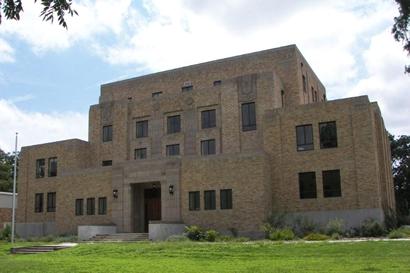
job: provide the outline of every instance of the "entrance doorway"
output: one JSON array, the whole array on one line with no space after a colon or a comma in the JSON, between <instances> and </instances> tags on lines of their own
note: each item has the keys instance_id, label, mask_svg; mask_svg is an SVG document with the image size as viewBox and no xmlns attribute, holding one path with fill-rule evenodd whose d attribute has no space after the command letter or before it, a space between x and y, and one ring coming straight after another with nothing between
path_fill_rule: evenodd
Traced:
<instances>
[{"instance_id":1,"label":"entrance doorway","mask_svg":"<svg viewBox=\"0 0 410 273\"><path fill-rule=\"evenodd\" d=\"M139 233L148 232L149 221L161 220L161 186L159 182L151 182L147 183L137 183L132 185L132 224L132 228L133 232Z\"/></svg>"},{"instance_id":2,"label":"entrance doorway","mask_svg":"<svg viewBox=\"0 0 410 273\"><path fill-rule=\"evenodd\" d=\"M148 232L148 227L149 221L160 220L161 220L161 189L159 188L152 188L148 189L144 189L144 208L145 215L144 228L144 232Z\"/></svg>"}]
</instances>

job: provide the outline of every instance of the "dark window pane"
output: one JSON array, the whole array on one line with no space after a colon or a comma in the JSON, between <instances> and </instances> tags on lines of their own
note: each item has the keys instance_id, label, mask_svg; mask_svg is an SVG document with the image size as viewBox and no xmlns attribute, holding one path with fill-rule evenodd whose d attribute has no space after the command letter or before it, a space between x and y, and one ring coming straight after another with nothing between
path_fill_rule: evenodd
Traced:
<instances>
[{"instance_id":1,"label":"dark window pane","mask_svg":"<svg viewBox=\"0 0 410 273\"><path fill-rule=\"evenodd\" d=\"M216 110L208 110L206 111L202 111L201 114L201 121L202 129L216 127Z\"/></svg>"},{"instance_id":2,"label":"dark window pane","mask_svg":"<svg viewBox=\"0 0 410 273\"><path fill-rule=\"evenodd\" d=\"M45 159L37 159L36 162L36 178L43 178L45 175Z\"/></svg>"},{"instance_id":3,"label":"dark window pane","mask_svg":"<svg viewBox=\"0 0 410 273\"><path fill-rule=\"evenodd\" d=\"M316 181L315 172L307 172L303 173L299 173L299 184L300 198L302 199L315 198L317 197L316 186Z\"/></svg>"},{"instance_id":4,"label":"dark window pane","mask_svg":"<svg viewBox=\"0 0 410 273\"><path fill-rule=\"evenodd\" d=\"M304 92L307 92L307 86L306 77L303 75L302 75L303 89Z\"/></svg>"},{"instance_id":5,"label":"dark window pane","mask_svg":"<svg viewBox=\"0 0 410 273\"><path fill-rule=\"evenodd\" d=\"M95 198L87 198L87 215L94 215L95 213Z\"/></svg>"},{"instance_id":6,"label":"dark window pane","mask_svg":"<svg viewBox=\"0 0 410 273\"><path fill-rule=\"evenodd\" d=\"M47 193L47 212L55 212L56 210L56 192L51 192Z\"/></svg>"},{"instance_id":7,"label":"dark window pane","mask_svg":"<svg viewBox=\"0 0 410 273\"><path fill-rule=\"evenodd\" d=\"M191 85L187 85L189 86L184 86L180 89L184 92L191 91L193 90L193 86Z\"/></svg>"},{"instance_id":8,"label":"dark window pane","mask_svg":"<svg viewBox=\"0 0 410 273\"><path fill-rule=\"evenodd\" d=\"M43 212L43 193L36 193L35 196L35 212L38 213Z\"/></svg>"},{"instance_id":9,"label":"dark window pane","mask_svg":"<svg viewBox=\"0 0 410 273\"><path fill-rule=\"evenodd\" d=\"M112 160L105 160L103 161L102 162L102 166L112 166Z\"/></svg>"},{"instance_id":10,"label":"dark window pane","mask_svg":"<svg viewBox=\"0 0 410 273\"><path fill-rule=\"evenodd\" d=\"M337 147L337 134L336 123L337 122L333 121L331 122L327 122L319 123L320 144L321 149L326 148L332 148Z\"/></svg>"},{"instance_id":11,"label":"dark window pane","mask_svg":"<svg viewBox=\"0 0 410 273\"><path fill-rule=\"evenodd\" d=\"M200 193L199 191L195 191L193 192L189 192L189 210L199 210L200 208Z\"/></svg>"},{"instance_id":12,"label":"dark window pane","mask_svg":"<svg viewBox=\"0 0 410 273\"><path fill-rule=\"evenodd\" d=\"M48 175L49 177L53 177L57 176L57 157L53 157L48 159Z\"/></svg>"},{"instance_id":13,"label":"dark window pane","mask_svg":"<svg viewBox=\"0 0 410 273\"><path fill-rule=\"evenodd\" d=\"M167 133L169 134L176 133L180 132L181 128L180 119L180 115L175 115L177 116L171 116L167 118Z\"/></svg>"},{"instance_id":14,"label":"dark window pane","mask_svg":"<svg viewBox=\"0 0 410 273\"><path fill-rule=\"evenodd\" d=\"M112 140L113 133L112 129L112 125L107 125L109 126L103 126L103 142L113 141Z\"/></svg>"},{"instance_id":15,"label":"dark window pane","mask_svg":"<svg viewBox=\"0 0 410 273\"><path fill-rule=\"evenodd\" d=\"M224 190L220 190L220 197L221 209L232 209L232 189L222 189Z\"/></svg>"},{"instance_id":16,"label":"dark window pane","mask_svg":"<svg viewBox=\"0 0 410 273\"><path fill-rule=\"evenodd\" d=\"M98 198L98 214L101 215L105 215L107 212L107 198L105 197L102 197Z\"/></svg>"},{"instance_id":17,"label":"dark window pane","mask_svg":"<svg viewBox=\"0 0 410 273\"><path fill-rule=\"evenodd\" d=\"M167 145L166 148L166 155L169 156L176 156L180 154L179 145L180 144L173 144L171 145Z\"/></svg>"},{"instance_id":18,"label":"dark window pane","mask_svg":"<svg viewBox=\"0 0 410 273\"><path fill-rule=\"evenodd\" d=\"M341 187L340 170L330 170L326 171L322 172L323 183L323 187L324 197L340 197L341 195Z\"/></svg>"},{"instance_id":19,"label":"dark window pane","mask_svg":"<svg viewBox=\"0 0 410 273\"><path fill-rule=\"evenodd\" d=\"M221 80L217 80L213 82L213 86L217 86L221 85L222 81Z\"/></svg>"},{"instance_id":20,"label":"dark window pane","mask_svg":"<svg viewBox=\"0 0 410 273\"><path fill-rule=\"evenodd\" d=\"M207 140L201 141L201 154L204 155L208 155L215 154L216 152L215 143L215 139L209 139L211 140Z\"/></svg>"},{"instance_id":21,"label":"dark window pane","mask_svg":"<svg viewBox=\"0 0 410 273\"><path fill-rule=\"evenodd\" d=\"M75 202L75 215L80 216L78 215L83 215L83 199L76 199Z\"/></svg>"},{"instance_id":22,"label":"dark window pane","mask_svg":"<svg viewBox=\"0 0 410 273\"><path fill-rule=\"evenodd\" d=\"M136 138L148 137L148 120L143 120L145 121L140 121L136 122Z\"/></svg>"},{"instance_id":23,"label":"dark window pane","mask_svg":"<svg viewBox=\"0 0 410 273\"><path fill-rule=\"evenodd\" d=\"M134 155L134 159L146 159L147 157L147 149L145 148L138 148L140 149L135 149Z\"/></svg>"},{"instance_id":24,"label":"dark window pane","mask_svg":"<svg viewBox=\"0 0 410 273\"><path fill-rule=\"evenodd\" d=\"M241 108L242 110L242 130L245 131L256 130L256 121L255 104L253 101L252 103L248 103L242 104Z\"/></svg>"},{"instance_id":25,"label":"dark window pane","mask_svg":"<svg viewBox=\"0 0 410 273\"><path fill-rule=\"evenodd\" d=\"M214 210L216 209L216 205L215 190L211 190L209 191L205 191L204 194L205 207L203 208L206 210Z\"/></svg>"},{"instance_id":26,"label":"dark window pane","mask_svg":"<svg viewBox=\"0 0 410 273\"><path fill-rule=\"evenodd\" d=\"M152 98L156 98L160 96L162 93L161 91L157 92L152 93Z\"/></svg>"},{"instance_id":27,"label":"dark window pane","mask_svg":"<svg viewBox=\"0 0 410 273\"><path fill-rule=\"evenodd\" d=\"M305 125L297 126L296 129L297 150L298 151L314 150L312 149L314 148L313 141L313 133L312 126L310 123L309 125Z\"/></svg>"}]
</instances>

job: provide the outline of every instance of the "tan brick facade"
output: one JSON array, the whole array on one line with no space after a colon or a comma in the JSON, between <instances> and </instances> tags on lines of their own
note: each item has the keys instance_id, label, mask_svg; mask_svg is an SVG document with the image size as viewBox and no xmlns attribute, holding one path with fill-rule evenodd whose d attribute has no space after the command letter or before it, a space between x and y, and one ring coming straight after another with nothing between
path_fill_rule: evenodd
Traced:
<instances>
[{"instance_id":1,"label":"tan brick facade","mask_svg":"<svg viewBox=\"0 0 410 273\"><path fill-rule=\"evenodd\" d=\"M160 212L162 221L195 224L221 230L236 229L246 235L259 231L261 223L273 212L301 213L321 220L336 217L346 218L353 225L370 216L383 221L383 212L394 208L394 201L388 140L381 115L376 103L370 103L367 96L326 102L325 89L297 48L293 45L176 69L103 85L101 89L100 103L90 107L89 124L89 141L74 140L24 147L20 164L18 221L23 223L54 222L58 233L75 233L78 225L93 225L115 224L121 232L143 232L151 208L159 208L150 198L156 188L160 190ZM340 170L341 196L328 198L323 195L322 172L327 170ZM335 121L337 130L337 148L320 149L319 122ZM298 174L302 172L315 172L317 197L312 199L300 199ZM314 150L299 152L296 148L296 125L312 124ZM58 173L56 177L46 177L36 178L36 160L58 157ZM56 212L47 212L45 199L43 212L35 212L35 193L43 193L46 197L48 192L56 192ZM256 129L243 131L242 105L246 103L255 103ZM86 215L86 198L107 197L107 213L99 216L97 200L95 206L95 215ZM216 110L216 127L201 129L201 111ZM167 134L167 117L181 115L181 132ZM221 209L220 190L232 189L232 208ZM215 155L201 156L201 140L215 140ZM215 190L215 209L204 210L204 191ZM189 192L200 191L200 210L189 210ZM148 132L146 137L136 138L136 122L148 120ZM179 156L166 157L166 145L179 144ZM112 125L112 141L103 142L103 126ZM84 199L84 214L80 216L75 214L75 199ZM134 149L146 148L146 158L134 160ZM112 160L113 166L101 167L104 160ZM181 87L192 85L192 90L181 91ZM158 96L152 96L156 92L163 92Z\"/></svg>"}]
</instances>

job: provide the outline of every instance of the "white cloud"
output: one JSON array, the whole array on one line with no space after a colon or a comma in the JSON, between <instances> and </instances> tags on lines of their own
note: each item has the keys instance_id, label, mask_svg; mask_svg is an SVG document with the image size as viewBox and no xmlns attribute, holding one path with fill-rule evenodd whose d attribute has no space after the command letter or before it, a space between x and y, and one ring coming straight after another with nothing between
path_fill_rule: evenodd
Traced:
<instances>
[{"instance_id":1,"label":"white cloud","mask_svg":"<svg viewBox=\"0 0 410 273\"><path fill-rule=\"evenodd\" d=\"M23 146L38 144L74 138L87 139L88 125L88 114L71 112L53 113L28 112L21 109L14 103L0 98L0 126L1 131L0 138L0 148L8 152L14 150L14 144L15 132L19 132L19 149Z\"/></svg>"},{"instance_id":2,"label":"white cloud","mask_svg":"<svg viewBox=\"0 0 410 273\"><path fill-rule=\"evenodd\" d=\"M0 38L0 63L13 62L14 62L14 50L5 40Z\"/></svg>"}]
</instances>

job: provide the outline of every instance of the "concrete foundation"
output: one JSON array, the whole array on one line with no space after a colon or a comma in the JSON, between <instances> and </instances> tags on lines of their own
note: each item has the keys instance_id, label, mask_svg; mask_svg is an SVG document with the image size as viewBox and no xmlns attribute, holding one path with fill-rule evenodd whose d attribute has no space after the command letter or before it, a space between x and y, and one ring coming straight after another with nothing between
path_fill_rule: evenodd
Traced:
<instances>
[{"instance_id":1,"label":"concrete foundation","mask_svg":"<svg viewBox=\"0 0 410 273\"><path fill-rule=\"evenodd\" d=\"M16 223L16 233L19 237L24 238L36 237L40 237L48 235L52 235L56 234L56 227L55 222L43 222L39 223Z\"/></svg>"},{"instance_id":2,"label":"concrete foundation","mask_svg":"<svg viewBox=\"0 0 410 273\"><path fill-rule=\"evenodd\" d=\"M149 238L150 240L157 241L166 240L169 236L174 235L182 235L186 226L182 223L178 223L156 222L150 222L149 225Z\"/></svg>"},{"instance_id":3,"label":"concrete foundation","mask_svg":"<svg viewBox=\"0 0 410 273\"><path fill-rule=\"evenodd\" d=\"M78 239L81 240L88 240L96 235L101 234L105 235L108 234L115 234L117 231L117 227L112 225L81 225L83 226L78 226Z\"/></svg>"}]
</instances>

